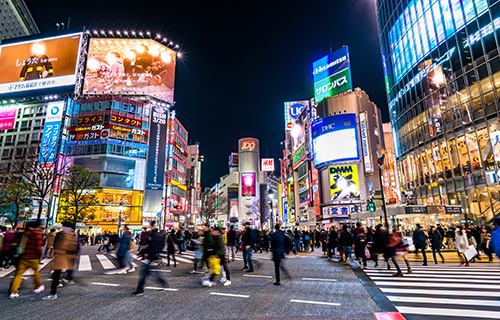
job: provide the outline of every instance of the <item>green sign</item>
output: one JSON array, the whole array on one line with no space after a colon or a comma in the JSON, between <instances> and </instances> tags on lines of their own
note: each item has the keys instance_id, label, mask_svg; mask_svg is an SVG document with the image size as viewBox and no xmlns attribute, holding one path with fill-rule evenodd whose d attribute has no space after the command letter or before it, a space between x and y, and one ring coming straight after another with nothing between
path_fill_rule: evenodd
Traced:
<instances>
[{"instance_id":1,"label":"green sign","mask_svg":"<svg viewBox=\"0 0 500 320\"><path fill-rule=\"evenodd\" d=\"M304 144L296 153L294 156L293 161L293 163L294 165L299 162L306 157L307 152L306 151L306 145Z\"/></svg>"},{"instance_id":2,"label":"green sign","mask_svg":"<svg viewBox=\"0 0 500 320\"><path fill-rule=\"evenodd\" d=\"M316 102L320 102L322 100L327 97L331 97L352 89L351 84L350 73L350 69L345 69L333 75L314 84L315 88L315 94Z\"/></svg>"}]
</instances>

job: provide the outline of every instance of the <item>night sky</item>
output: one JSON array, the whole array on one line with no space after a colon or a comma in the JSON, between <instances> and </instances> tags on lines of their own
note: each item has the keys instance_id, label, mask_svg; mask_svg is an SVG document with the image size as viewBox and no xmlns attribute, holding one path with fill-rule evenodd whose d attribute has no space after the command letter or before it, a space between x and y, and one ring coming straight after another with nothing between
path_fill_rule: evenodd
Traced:
<instances>
[{"instance_id":1,"label":"night sky","mask_svg":"<svg viewBox=\"0 0 500 320\"><path fill-rule=\"evenodd\" d=\"M311 63L344 45L349 45L353 86L362 88L382 110L385 122L389 121L374 6L374 0L284 1L214 1L209 2L181 1L186 4L169 4L174 1L126 1L104 0L97 1L25 0L43 35L57 32L56 23L71 20L70 32L81 30L84 26L90 29L147 31L167 37L180 45L183 58L177 63L175 91L175 108L178 117L188 131L190 143L200 142L201 153L205 158L202 168L202 187L210 186L219 181L219 177L227 173L228 154L237 150L237 140L248 135L261 140L261 157L282 158L281 142L284 138L284 101L310 99L313 95Z\"/></svg>"}]
</instances>

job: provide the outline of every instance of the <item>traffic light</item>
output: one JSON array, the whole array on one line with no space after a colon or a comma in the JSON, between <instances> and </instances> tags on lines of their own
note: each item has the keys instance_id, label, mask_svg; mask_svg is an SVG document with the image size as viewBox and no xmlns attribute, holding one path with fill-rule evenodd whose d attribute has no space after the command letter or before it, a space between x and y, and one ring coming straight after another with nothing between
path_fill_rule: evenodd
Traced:
<instances>
[{"instance_id":1,"label":"traffic light","mask_svg":"<svg viewBox=\"0 0 500 320\"><path fill-rule=\"evenodd\" d=\"M374 201L370 199L369 201L368 199L368 205L367 203L368 209L371 212L375 212L376 210L376 206L374 202L372 202Z\"/></svg>"}]
</instances>

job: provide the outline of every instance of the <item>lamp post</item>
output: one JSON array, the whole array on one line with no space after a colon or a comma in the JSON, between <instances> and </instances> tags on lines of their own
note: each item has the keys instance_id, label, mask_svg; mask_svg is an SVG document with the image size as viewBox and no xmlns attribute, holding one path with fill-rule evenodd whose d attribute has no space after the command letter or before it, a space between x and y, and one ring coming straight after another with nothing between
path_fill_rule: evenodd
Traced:
<instances>
[{"instance_id":1,"label":"lamp post","mask_svg":"<svg viewBox=\"0 0 500 320\"><path fill-rule=\"evenodd\" d=\"M119 205L119 211L118 228L118 234L120 234L121 225L122 217L123 202L121 201Z\"/></svg>"},{"instance_id":2,"label":"lamp post","mask_svg":"<svg viewBox=\"0 0 500 320\"><path fill-rule=\"evenodd\" d=\"M269 194L270 204L270 223L271 221L270 229L273 230L274 224L275 226L273 212L273 207L274 193L272 189L270 189L268 193Z\"/></svg>"}]
</instances>

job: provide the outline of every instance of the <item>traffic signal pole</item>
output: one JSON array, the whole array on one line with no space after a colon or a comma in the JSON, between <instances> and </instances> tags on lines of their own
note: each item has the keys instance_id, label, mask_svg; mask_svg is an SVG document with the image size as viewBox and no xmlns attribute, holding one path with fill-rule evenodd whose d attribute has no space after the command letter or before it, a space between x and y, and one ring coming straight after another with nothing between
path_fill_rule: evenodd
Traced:
<instances>
[{"instance_id":1,"label":"traffic signal pole","mask_svg":"<svg viewBox=\"0 0 500 320\"><path fill-rule=\"evenodd\" d=\"M382 197L382 207L384 215L385 224L385 228L389 231L389 227L388 220L386 204L384 190L382 175L383 157L381 160L380 157L378 162L379 164L379 178L381 191Z\"/></svg>"}]
</instances>

